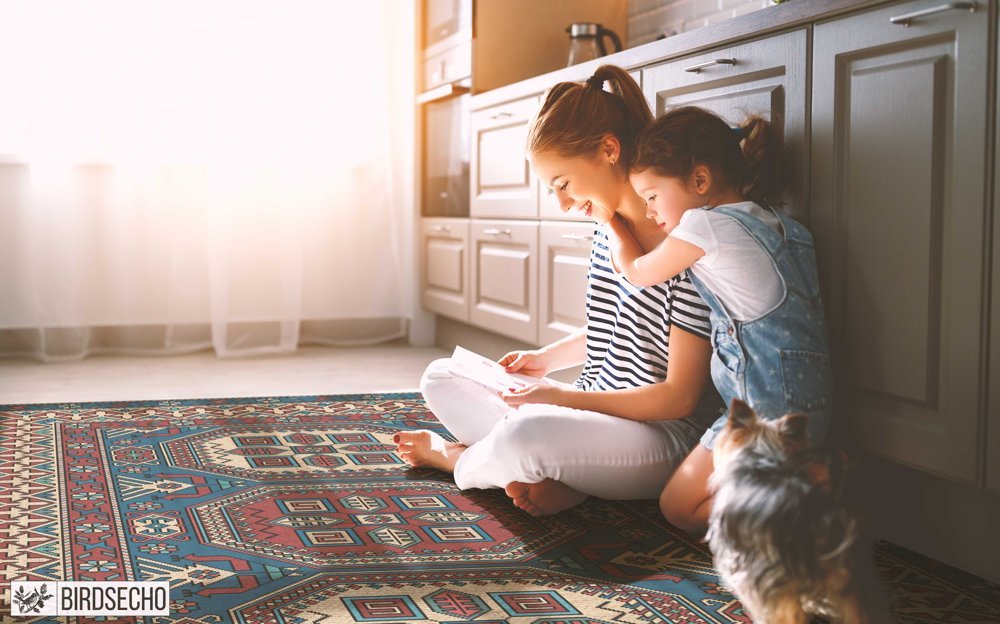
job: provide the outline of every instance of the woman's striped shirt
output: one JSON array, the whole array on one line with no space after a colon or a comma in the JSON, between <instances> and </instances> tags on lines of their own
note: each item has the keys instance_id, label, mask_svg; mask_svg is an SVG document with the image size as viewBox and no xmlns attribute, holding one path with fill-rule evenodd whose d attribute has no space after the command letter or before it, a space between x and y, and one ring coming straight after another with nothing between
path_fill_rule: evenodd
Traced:
<instances>
[{"instance_id":1,"label":"woman's striped shirt","mask_svg":"<svg viewBox=\"0 0 1000 624\"><path fill-rule=\"evenodd\" d=\"M605 390L629 388L660 382L666 378L671 326L676 326L705 338L710 336L709 309L695 289L686 273L658 285L642 288L635 286L613 268L606 226L597 226L591 253L587 292L586 363L575 385L582 390Z\"/></svg>"}]
</instances>

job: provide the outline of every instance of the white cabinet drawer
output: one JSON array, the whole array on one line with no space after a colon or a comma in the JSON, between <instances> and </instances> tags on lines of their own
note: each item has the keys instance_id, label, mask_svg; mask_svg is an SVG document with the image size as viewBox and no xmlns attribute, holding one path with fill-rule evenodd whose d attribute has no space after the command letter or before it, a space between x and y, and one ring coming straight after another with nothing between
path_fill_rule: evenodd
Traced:
<instances>
[{"instance_id":1,"label":"white cabinet drawer","mask_svg":"<svg viewBox=\"0 0 1000 624\"><path fill-rule=\"evenodd\" d=\"M547 344L562 338L586 324L586 293L589 262L595 227L593 223L565 223L541 222L539 233L539 303L538 344Z\"/></svg>"},{"instance_id":2,"label":"white cabinet drawer","mask_svg":"<svg viewBox=\"0 0 1000 624\"><path fill-rule=\"evenodd\" d=\"M470 228L472 297L469 321L474 324L494 332L531 343L537 341L537 276L538 224L534 222L472 220Z\"/></svg>"},{"instance_id":3,"label":"white cabinet drawer","mask_svg":"<svg viewBox=\"0 0 1000 624\"><path fill-rule=\"evenodd\" d=\"M531 171L525 155L528 126L537 111L539 102L536 95L516 101L473 112L471 121L472 139L472 148L470 160L471 182L470 212L473 217L518 218L536 218L538 213L537 202L537 179Z\"/></svg>"},{"instance_id":4,"label":"white cabinet drawer","mask_svg":"<svg viewBox=\"0 0 1000 624\"><path fill-rule=\"evenodd\" d=\"M469 321L469 297L470 283L468 271L469 263L469 219L423 219L421 240L423 264L422 279L422 305L428 310L462 321Z\"/></svg>"}]
</instances>

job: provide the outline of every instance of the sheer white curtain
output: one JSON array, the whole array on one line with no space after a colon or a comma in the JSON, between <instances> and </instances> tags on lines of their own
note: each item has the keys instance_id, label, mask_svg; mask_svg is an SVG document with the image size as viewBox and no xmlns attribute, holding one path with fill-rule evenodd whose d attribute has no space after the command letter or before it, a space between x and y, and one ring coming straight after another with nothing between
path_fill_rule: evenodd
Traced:
<instances>
[{"instance_id":1,"label":"sheer white curtain","mask_svg":"<svg viewBox=\"0 0 1000 624\"><path fill-rule=\"evenodd\" d=\"M212 347L220 356L290 350L305 342L355 343L397 337L405 333L401 192L393 182L412 150L398 131L412 109L412 3L393 0L33 2L0 0L0 343L0 356L28 355L47 360L80 357L93 352L174 352Z\"/></svg>"}]
</instances>

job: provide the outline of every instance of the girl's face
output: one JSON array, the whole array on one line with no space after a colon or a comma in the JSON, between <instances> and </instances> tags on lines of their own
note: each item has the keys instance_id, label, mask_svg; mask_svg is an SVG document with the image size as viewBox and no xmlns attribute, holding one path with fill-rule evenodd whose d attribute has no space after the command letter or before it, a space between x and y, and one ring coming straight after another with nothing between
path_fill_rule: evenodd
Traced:
<instances>
[{"instance_id":1,"label":"girl's face","mask_svg":"<svg viewBox=\"0 0 1000 624\"><path fill-rule=\"evenodd\" d=\"M659 175L651 167L641 171L632 172L629 177L631 183L635 191L644 200L646 207L646 216L655 221L658 228L668 234L676 227L685 211L706 205L706 198L703 192L699 192L695 174L689 180Z\"/></svg>"},{"instance_id":2,"label":"girl's face","mask_svg":"<svg viewBox=\"0 0 1000 624\"><path fill-rule=\"evenodd\" d=\"M574 210L600 224L607 224L615 214L621 201L623 189L628 189L617 168L610 164L614 157L600 151L592 157L581 156L568 157L549 151L530 154L529 160L542 185L550 189L556 196L563 212Z\"/></svg>"}]
</instances>

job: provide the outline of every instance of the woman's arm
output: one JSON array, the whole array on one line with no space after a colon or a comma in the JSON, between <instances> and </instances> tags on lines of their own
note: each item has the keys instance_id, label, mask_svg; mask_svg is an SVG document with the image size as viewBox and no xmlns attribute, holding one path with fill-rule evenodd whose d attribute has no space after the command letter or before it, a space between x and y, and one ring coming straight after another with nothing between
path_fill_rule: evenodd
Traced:
<instances>
[{"instance_id":1,"label":"woman's arm","mask_svg":"<svg viewBox=\"0 0 1000 624\"><path fill-rule=\"evenodd\" d=\"M583 363L586 358L586 329L585 327L557 341L537 350L525 351L515 351L508 353L497 361L510 373L519 373L538 377L542 377L551 372L573 367Z\"/></svg>"},{"instance_id":2,"label":"woman's arm","mask_svg":"<svg viewBox=\"0 0 1000 624\"><path fill-rule=\"evenodd\" d=\"M711 346L708 340L675 326L671 328L667 379L662 382L622 390L590 391L541 385L503 395L504 400L510 405L518 405L524 403L546 403L599 412L631 420L646 421L677 419L689 416L697 406L704 388L710 377Z\"/></svg>"},{"instance_id":3,"label":"woman's arm","mask_svg":"<svg viewBox=\"0 0 1000 624\"><path fill-rule=\"evenodd\" d=\"M658 284L679 274L690 266L705 253L703 249L691 243L669 236L646 255L623 220L616 215L609 223L614 234L609 240L615 264L632 284L643 287Z\"/></svg>"}]
</instances>

